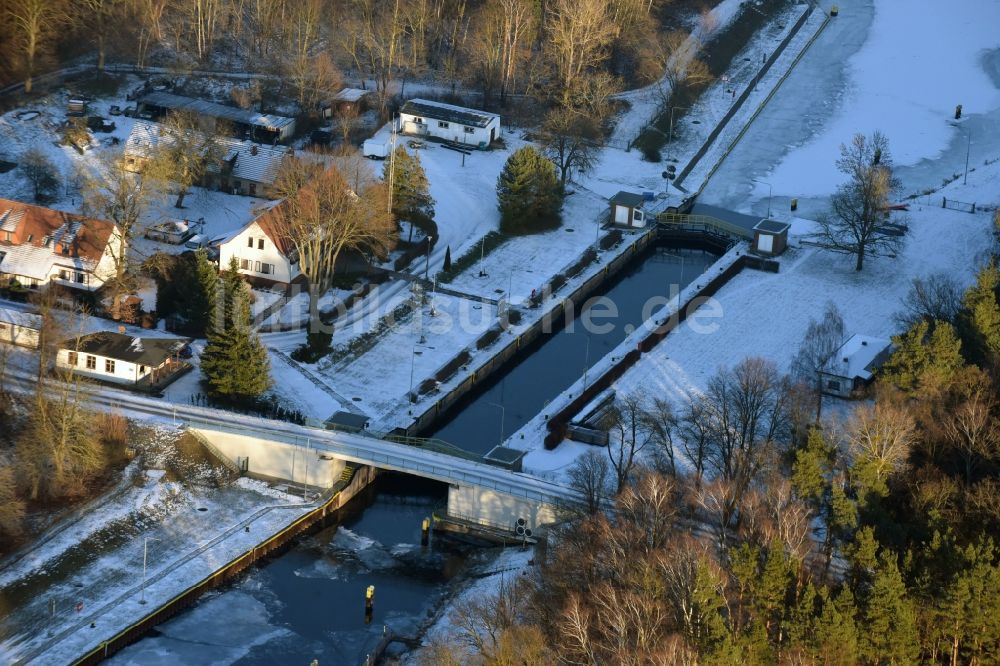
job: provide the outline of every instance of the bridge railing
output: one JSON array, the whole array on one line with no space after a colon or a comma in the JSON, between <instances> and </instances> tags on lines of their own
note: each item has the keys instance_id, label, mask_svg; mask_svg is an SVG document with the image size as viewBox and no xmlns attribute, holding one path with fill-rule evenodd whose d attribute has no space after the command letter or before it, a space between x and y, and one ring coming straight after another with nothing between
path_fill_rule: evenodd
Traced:
<instances>
[{"instance_id":1,"label":"bridge railing","mask_svg":"<svg viewBox=\"0 0 1000 666\"><path fill-rule=\"evenodd\" d=\"M568 487L534 476L510 471L476 460L426 448L419 448L400 443L367 437L363 435L315 429L283 423L281 429L276 429L264 420L261 427L238 425L221 421L185 416L182 421L193 427L258 438L264 438L327 452L361 463L432 478L445 482L472 485L517 497L552 504L582 502L578 492ZM379 448L393 450L379 452Z\"/></svg>"},{"instance_id":2,"label":"bridge railing","mask_svg":"<svg viewBox=\"0 0 1000 666\"><path fill-rule=\"evenodd\" d=\"M664 226L686 229L711 231L742 239L753 240L753 232L737 225L712 216L698 214L668 213L662 213L657 216L657 221Z\"/></svg>"}]
</instances>

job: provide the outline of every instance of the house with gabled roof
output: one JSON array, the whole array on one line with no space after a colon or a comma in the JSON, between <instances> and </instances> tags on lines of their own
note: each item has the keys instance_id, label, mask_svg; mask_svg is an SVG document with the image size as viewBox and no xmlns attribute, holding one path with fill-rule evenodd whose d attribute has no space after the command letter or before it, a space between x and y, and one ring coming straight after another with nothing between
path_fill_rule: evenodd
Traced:
<instances>
[{"instance_id":1,"label":"house with gabled roof","mask_svg":"<svg viewBox=\"0 0 1000 666\"><path fill-rule=\"evenodd\" d=\"M819 371L822 393L843 398L849 398L873 381L876 371L888 360L893 348L890 340L866 335L856 334L846 340L827 360Z\"/></svg>"},{"instance_id":2,"label":"house with gabled roof","mask_svg":"<svg viewBox=\"0 0 1000 666\"><path fill-rule=\"evenodd\" d=\"M249 277L276 283L289 284L301 275L296 249L290 239L278 231L274 211L283 202L275 202L270 205L260 208L256 217L240 229L226 238L219 246L219 262L221 268L226 269L230 265L231 259L235 258L240 273Z\"/></svg>"},{"instance_id":3,"label":"house with gabled roof","mask_svg":"<svg viewBox=\"0 0 1000 666\"><path fill-rule=\"evenodd\" d=\"M210 155L206 155L205 175L201 185L210 189L215 189L229 193L256 197L269 198L273 195L273 187L285 159L294 154L293 150L285 146L273 146L244 141L229 137L216 137L211 140L214 145ZM125 144L124 154L127 166L139 170L155 149L173 141L170 131L163 125L153 122L136 120Z\"/></svg>"},{"instance_id":4,"label":"house with gabled roof","mask_svg":"<svg viewBox=\"0 0 1000 666\"><path fill-rule=\"evenodd\" d=\"M124 250L124 242L116 225L110 222L7 199L0 199L0 284L9 285L16 284L33 289L46 284L56 284L80 290L95 291L115 274L116 257L120 257Z\"/></svg>"},{"instance_id":5,"label":"house with gabled roof","mask_svg":"<svg viewBox=\"0 0 1000 666\"><path fill-rule=\"evenodd\" d=\"M154 387L163 385L176 376L178 371L190 367L181 360L182 350L191 340L183 338L142 338L120 333L101 331L67 341L61 345L56 357L56 368L65 371L69 371L97 380L126 385Z\"/></svg>"}]
</instances>

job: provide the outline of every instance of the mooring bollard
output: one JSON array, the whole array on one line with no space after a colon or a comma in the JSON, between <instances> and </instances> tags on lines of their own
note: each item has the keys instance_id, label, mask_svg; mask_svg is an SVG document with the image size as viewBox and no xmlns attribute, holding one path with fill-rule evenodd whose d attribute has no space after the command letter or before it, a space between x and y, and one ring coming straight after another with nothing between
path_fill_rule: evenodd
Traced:
<instances>
[{"instance_id":1,"label":"mooring bollard","mask_svg":"<svg viewBox=\"0 0 1000 666\"><path fill-rule=\"evenodd\" d=\"M422 522L421 541L421 546L425 547L428 546L429 540L430 519L425 517Z\"/></svg>"},{"instance_id":2,"label":"mooring bollard","mask_svg":"<svg viewBox=\"0 0 1000 666\"><path fill-rule=\"evenodd\" d=\"M375 585L369 585L366 590L365 597L365 624L370 624L373 616L373 603L375 591Z\"/></svg>"}]
</instances>

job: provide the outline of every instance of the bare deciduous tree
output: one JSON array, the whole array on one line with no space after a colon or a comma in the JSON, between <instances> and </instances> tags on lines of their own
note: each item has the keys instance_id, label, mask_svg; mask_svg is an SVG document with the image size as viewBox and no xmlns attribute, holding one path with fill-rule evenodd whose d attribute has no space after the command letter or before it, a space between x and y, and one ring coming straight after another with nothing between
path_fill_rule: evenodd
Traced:
<instances>
[{"instance_id":1,"label":"bare deciduous tree","mask_svg":"<svg viewBox=\"0 0 1000 666\"><path fill-rule=\"evenodd\" d=\"M485 4L476 16L467 45L467 50L476 80L481 88L485 98L490 101L497 94L501 105L506 104L508 95L515 89L522 64L529 54L527 47L533 36L535 20L531 3L526 0L498 0Z\"/></svg>"},{"instance_id":2,"label":"bare deciduous tree","mask_svg":"<svg viewBox=\"0 0 1000 666\"><path fill-rule=\"evenodd\" d=\"M668 474L672 477L677 477L676 455L674 441L674 437L680 425L679 420L673 409L671 402L662 398L653 398L644 411L643 420L645 427L655 448L654 460L660 472Z\"/></svg>"},{"instance_id":3,"label":"bare deciduous tree","mask_svg":"<svg viewBox=\"0 0 1000 666\"><path fill-rule=\"evenodd\" d=\"M672 96L683 88L694 88L708 84L713 78L707 64L698 57L705 46L696 35L680 31L671 31L660 37L656 43L656 58L662 68L662 75L656 89L660 97L661 105L665 108L670 105Z\"/></svg>"},{"instance_id":4,"label":"bare deciduous tree","mask_svg":"<svg viewBox=\"0 0 1000 666\"><path fill-rule=\"evenodd\" d=\"M966 484L971 484L974 470L977 460L991 460L997 457L1000 444L1000 434L993 416L997 406L993 389L985 373L977 372L960 385L958 403L945 410L941 423L944 434L950 444L960 453L965 465Z\"/></svg>"},{"instance_id":5,"label":"bare deciduous tree","mask_svg":"<svg viewBox=\"0 0 1000 666\"><path fill-rule=\"evenodd\" d=\"M962 290L953 277L945 273L936 273L923 278L914 278L906 295L901 301L904 310L894 315L894 320L901 330L909 330L922 321L929 323L941 320L955 325L962 302Z\"/></svg>"},{"instance_id":6,"label":"bare deciduous tree","mask_svg":"<svg viewBox=\"0 0 1000 666\"><path fill-rule=\"evenodd\" d=\"M574 92L590 73L607 59L610 46L617 35L618 26L611 21L609 0L553 0L546 5L546 20L547 54L555 75L557 98L564 107L570 107Z\"/></svg>"},{"instance_id":7,"label":"bare deciduous tree","mask_svg":"<svg viewBox=\"0 0 1000 666\"><path fill-rule=\"evenodd\" d=\"M680 447L682 456L693 467L695 491L700 489L707 462L709 448L708 444L710 431L709 426L710 406L707 399L703 394L691 396L680 419Z\"/></svg>"},{"instance_id":8,"label":"bare deciduous tree","mask_svg":"<svg viewBox=\"0 0 1000 666\"><path fill-rule=\"evenodd\" d=\"M610 469L609 460L602 454L593 450L589 450L578 458L568 471L569 485L583 494L587 515L594 515L601 509L601 505L608 492Z\"/></svg>"},{"instance_id":9,"label":"bare deciduous tree","mask_svg":"<svg viewBox=\"0 0 1000 666\"><path fill-rule=\"evenodd\" d=\"M837 162L838 169L848 176L848 181L840 186L831 198L832 215L821 217L818 239L826 248L836 252L855 255L857 272L863 269L865 256L895 256L901 247L902 237L894 230L886 229L884 219L887 213L890 197L900 186L893 174L893 165L886 137L877 130L870 138L857 133L850 144L841 146L841 155Z\"/></svg>"},{"instance_id":10,"label":"bare deciduous tree","mask_svg":"<svg viewBox=\"0 0 1000 666\"><path fill-rule=\"evenodd\" d=\"M627 484L636 463L636 457L650 440L643 424L644 407L642 398L634 395L628 395L617 399L605 419L605 426L609 431L608 453L616 480L616 492L621 492Z\"/></svg>"},{"instance_id":11,"label":"bare deciduous tree","mask_svg":"<svg viewBox=\"0 0 1000 666\"><path fill-rule=\"evenodd\" d=\"M828 302L821 320L811 319L802 343L791 364L791 373L794 378L805 386L811 387L816 399L816 422L820 421L822 406L822 381L819 373L831 359L844 340L844 321L834 302Z\"/></svg>"},{"instance_id":12,"label":"bare deciduous tree","mask_svg":"<svg viewBox=\"0 0 1000 666\"><path fill-rule=\"evenodd\" d=\"M376 180L368 169L357 168L350 179L336 167L319 169L313 164L297 159L286 160L278 179L278 190L288 195L287 199L269 213L277 234L293 247L302 272L309 281L310 317L316 317L319 297L329 289L334 278L337 261L343 251L355 251L370 255L386 256L394 245L398 231L388 210L388 194L385 185Z\"/></svg>"},{"instance_id":13,"label":"bare deciduous tree","mask_svg":"<svg viewBox=\"0 0 1000 666\"><path fill-rule=\"evenodd\" d=\"M573 169L585 174L593 167L599 155L601 136L599 124L592 116L562 107L554 109L547 115L540 132L539 141L546 156L554 162L559 171L561 184L565 187Z\"/></svg>"},{"instance_id":14,"label":"bare deciduous tree","mask_svg":"<svg viewBox=\"0 0 1000 666\"><path fill-rule=\"evenodd\" d=\"M915 422L911 414L905 407L887 399L881 399L873 406L868 405L860 406L853 412L848 424L849 449L855 461L856 468L860 462L870 473L870 477L865 481L869 484L884 484L889 476L902 470L907 462L910 451L917 439Z\"/></svg>"},{"instance_id":15,"label":"bare deciduous tree","mask_svg":"<svg viewBox=\"0 0 1000 666\"><path fill-rule=\"evenodd\" d=\"M3 16L10 26L14 44L23 59L24 79L24 89L26 93L32 93L33 79L39 57L52 45L50 38L68 19L66 4L60 0L8 0Z\"/></svg>"},{"instance_id":16,"label":"bare deciduous tree","mask_svg":"<svg viewBox=\"0 0 1000 666\"><path fill-rule=\"evenodd\" d=\"M40 150L36 147L31 147L21 154L20 166L24 174L32 185L35 202L45 202L55 195L59 186L59 171L55 164Z\"/></svg>"},{"instance_id":17,"label":"bare deciduous tree","mask_svg":"<svg viewBox=\"0 0 1000 666\"><path fill-rule=\"evenodd\" d=\"M751 356L730 369L722 369L709 381L705 394L708 406L708 466L719 478L734 483L734 499L737 503L760 470L772 449L785 440L788 424L788 381L780 375L774 362Z\"/></svg>"},{"instance_id":18,"label":"bare deciduous tree","mask_svg":"<svg viewBox=\"0 0 1000 666\"><path fill-rule=\"evenodd\" d=\"M143 233L144 218L151 208L166 197L170 177L174 167L157 153L147 160L139 172L119 153L109 151L101 154L95 164L94 170L81 172L83 187L83 208L85 214L113 222L117 228L117 236L108 243L114 266L114 276L109 280L112 300L112 311L117 313L122 295L132 287L132 240Z\"/></svg>"}]
</instances>

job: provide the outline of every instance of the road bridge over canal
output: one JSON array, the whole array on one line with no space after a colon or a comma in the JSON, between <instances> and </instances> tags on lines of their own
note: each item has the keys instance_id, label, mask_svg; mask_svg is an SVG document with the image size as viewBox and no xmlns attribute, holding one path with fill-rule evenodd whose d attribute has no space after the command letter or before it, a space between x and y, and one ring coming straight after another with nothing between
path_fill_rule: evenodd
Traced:
<instances>
[{"instance_id":1,"label":"road bridge over canal","mask_svg":"<svg viewBox=\"0 0 1000 666\"><path fill-rule=\"evenodd\" d=\"M418 476L449 484L448 514L456 517L494 527L514 524L521 517L533 528L555 521L556 506L583 502L580 494L566 485L484 462L473 454L456 449L449 452L442 447L428 447L381 439L370 434L356 434L250 416L212 408L172 403L111 388L96 389L91 400L101 407L139 417L151 417L185 426L205 441L214 451L254 475L312 486L329 487L337 480L348 462ZM8 382L29 389L35 384L33 378L9 373Z\"/></svg>"}]
</instances>

